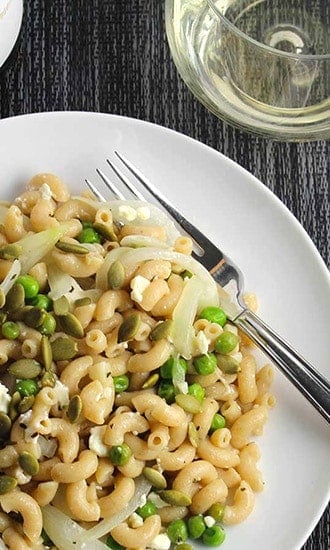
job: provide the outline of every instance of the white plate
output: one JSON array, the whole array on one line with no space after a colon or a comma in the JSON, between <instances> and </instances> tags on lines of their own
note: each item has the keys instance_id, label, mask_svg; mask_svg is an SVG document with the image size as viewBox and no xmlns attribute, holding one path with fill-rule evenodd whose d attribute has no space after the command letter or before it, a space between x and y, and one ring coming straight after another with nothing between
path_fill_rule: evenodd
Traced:
<instances>
[{"instance_id":1,"label":"white plate","mask_svg":"<svg viewBox=\"0 0 330 550\"><path fill-rule=\"evenodd\" d=\"M92 113L51 113L19 117L0 121L1 196L8 198L17 195L31 176L40 171L53 171L62 176L75 191L83 186L85 177L96 180L94 167L107 168L105 161L115 148L130 157L191 220L233 257L246 275L246 287L259 295L261 315L325 374L329 377L330 282L328 272L313 244L295 219L276 197L251 175L231 161L213 150L187 137L160 127L131 119ZM279 404L271 414L263 437L257 438L262 450L261 467L265 475L266 487L263 493L257 496L255 512L244 524L227 529L227 539L222 548L241 550L299 550L324 511L329 494L329 433L326 423L287 381L277 372L274 389Z\"/></svg>"},{"instance_id":2,"label":"white plate","mask_svg":"<svg viewBox=\"0 0 330 550\"><path fill-rule=\"evenodd\" d=\"M23 11L23 0L0 0L0 67L2 66L9 56L15 44L18 37L22 21Z\"/></svg>"}]
</instances>

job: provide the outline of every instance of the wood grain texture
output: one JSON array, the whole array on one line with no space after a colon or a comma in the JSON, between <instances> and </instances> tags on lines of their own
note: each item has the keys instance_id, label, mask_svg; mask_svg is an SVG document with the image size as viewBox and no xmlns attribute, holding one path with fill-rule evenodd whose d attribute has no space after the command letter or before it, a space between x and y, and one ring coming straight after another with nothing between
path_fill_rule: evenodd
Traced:
<instances>
[{"instance_id":1,"label":"wood grain texture","mask_svg":"<svg viewBox=\"0 0 330 550\"><path fill-rule=\"evenodd\" d=\"M311 237L327 265L330 266L330 208L329 183L330 153L329 142L317 142L306 144L280 143L252 136L229 126L217 119L195 100L178 75L170 56L166 40L164 24L164 8L162 0L26 0L23 26L16 50L0 74L0 118L32 112L63 110L84 110L120 114L154 122L179 131L207 144L231 158L255 175L281 199L298 219ZM305 545L303 550L329 550L329 508Z\"/></svg>"}]
</instances>

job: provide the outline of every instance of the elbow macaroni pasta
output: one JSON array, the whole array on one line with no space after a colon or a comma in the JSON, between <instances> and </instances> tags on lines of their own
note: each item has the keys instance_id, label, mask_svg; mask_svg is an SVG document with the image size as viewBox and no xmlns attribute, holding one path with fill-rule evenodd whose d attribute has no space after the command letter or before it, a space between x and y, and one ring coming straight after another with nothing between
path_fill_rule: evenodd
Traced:
<instances>
[{"instance_id":1,"label":"elbow macaroni pasta","mask_svg":"<svg viewBox=\"0 0 330 550\"><path fill-rule=\"evenodd\" d=\"M185 297L191 276L198 280L200 270L194 268L192 240L151 216L148 206L118 206L117 202L100 204L91 194L72 198L63 181L53 174L36 174L13 204L7 203L0 236L0 248L48 234L49 229L58 233L62 246L52 243L46 252L35 251L35 261L28 271L44 300L39 309L29 298L14 308L6 298L0 317L16 324L18 337L0 337L0 389L4 397L0 405L1 417L7 428L0 451L0 540L10 549L42 549L43 507L58 508L83 528L103 525L119 515L109 532L115 541L129 550L156 548L170 522L196 515L208 515L214 504L223 507L222 524L235 524L245 520L254 509L255 495L265 487L258 465L261 453L254 439L261 434L276 399L271 392L273 369L268 364L259 369L250 344L228 320L224 326L196 314L196 296L191 295L191 305ZM135 498L142 479L151 475L156 487L151 490L150 499L156 499L156 513L144 518L140 516L137 501L135 515L124 515ZM225 370L215 342L226 330L235 335L237 343L227 359L236 365L234 372ZM212 279L205 274L203 282L209 306L219 307L218 295ZM213 371L202 375L195 362L199 357L213 355L216 361ZM13 262L4 255L0 262L0 280L4 280ZM176 315L185 299L187 309L195 307L181 324ZM14 379L15 390L8 394L5 387L7 368ZM95 242L83 242L83 226L96 233ZM246 304L255 311L257 307L257 297L250 293L244 296ZM157 493L159 478L165 483L164 502ZM168 490L182 497L170 504L165 498ZM29 383L34 391L23 390ZM45 326L46 317L52 328Z\"/></svg>"}]
</instances>

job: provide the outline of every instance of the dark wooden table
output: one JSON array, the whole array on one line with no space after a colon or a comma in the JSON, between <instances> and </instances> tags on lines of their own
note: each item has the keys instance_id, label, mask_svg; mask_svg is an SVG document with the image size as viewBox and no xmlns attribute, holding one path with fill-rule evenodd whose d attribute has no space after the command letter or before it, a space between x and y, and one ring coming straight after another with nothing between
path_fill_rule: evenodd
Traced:
<instances>
[{"instance_id":1,"label":"dark wooden table","mask_svg":"<svg viewBox=\"0 0 330 550\"><path fill-rule=\"evenodd\" d=\"M171 60L164 29L164 1L157 0L26 0L22 31L15 52L0 75L0 118L31 112L62 110L84 110L120 114L154 122L172 128L201 141L230 157L250 171L279 196L306 229L329 267L330 255L329 142L317 142L305 144L278 143L249 135L219 121L194 99L179 77ZM303 550L329 550L329 508L305 545Z\"/></svg>"}]
</instances>

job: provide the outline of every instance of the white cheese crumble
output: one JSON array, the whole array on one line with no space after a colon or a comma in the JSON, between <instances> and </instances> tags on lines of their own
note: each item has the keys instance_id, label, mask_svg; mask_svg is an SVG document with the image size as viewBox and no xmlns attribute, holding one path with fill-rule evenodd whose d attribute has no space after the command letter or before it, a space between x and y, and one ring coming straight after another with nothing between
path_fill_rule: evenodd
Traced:
<instances>
[{"instance_id":1,"label":"white cheese crumble","mask_svg":"<svg viewBox=\"0 0 330 550\"><path fill-rule=\"evenodd\" d=\"M156 536L149 544L148 548L151 550L169 550L171 545L171 542L169 538L166 533L161 533Z\"/></svg>"},{"instance_id":2,"label":"white cheese crumble","mask_svg":"<svg viewBox=\"0 0 330 550\"><path fill-rule=\"evenodd\" d=\"M40 186L39 191L41 195L42 199L47 200L51 200L53 196L53 195L50 188L48 184L45 183Z\"/></svg>"},{"instance_id":3,"label":"white cheese crumble","mask_svg":"<svg viewBox=\"0 0 330 550\"><path fill-rule=\"evenodd\" d=\"M201 330L197 334L195 339L198 350L200 354L205 355L208 353L209 346L210 344L210 340L206 337L205 333Z\"/></svg>"},{"instance_id":4,"label":"white cheese crumble","mask_svg":"<svg viewBox=\"0 0 330 550\"><path fill-rule=\"evenodd\" d=\"M68 387L58 380L57 379L54 388L60 407L63 407L62 408L69 405L70 398L69 397L69 391Z\"/></svg>"},{"instance_id":5,"label":"white cheese crumble","mask_svg":"<svg viewBox=\"0 0 330 550\"><path fill-rule=\"evenodd\" d=\"M0 412L7 414L9 406L10 400L11 402L11 397L8 391L8 389L4 384L0 383Z\"/></svg>"},{"instance_id":6,"label":"white cheese crumble","mask_svg":"<svg viewBox=\"0 0 330 550\"><path fill-rule=\"evenodd\" d=\"M107 457L109 452L109 447L103 443L103 438L106 430L106 426L98 426L91 428L90 432L89 443L89 449L94 452L97 456L102 457Z\"/></svg>"},{"instance_id":7,"label":"white cheese crumble","mask_svg":"<svg viewBox=\"0 0 330 550\"><path fill-rule=\"evenodd\" d=\"M138 275L132 279L130 285L132 290L131 293L131 299L137 303L141 303L143 299L143 293L150 284L150 281L146 278L142 276Z\"/></svg>"},{"instance_id":8,"label":"white cheese crumble","mask_svg":"<svg viewBox=\"0 0 330 550\"><path fill-rule=\"evenodd\" d=\"M40 454L48 458L52 458L54 456L57 449L57 440L54 438L49 439L39 434L38 435L36 439L36 443L38 444L40 450Z\"/></svg>"},{"instance_id":9,"label":"white cheese crumble","mask_svg":"<svg viewBox=\"0 0 330 550\"><path fill-rule=\"evenodd\" d=\"M215 519L211 516L205 516L204 519L204 521L207 527L212 527L216 523Z\"/></svg>"},{"instance_id":10,"label":"white cheese crumble","mask_svg":"<svg viewBox=\"0 0 330 550\"><path fill-rule=\"evenodd\" d=\"M138 207L136 211L137 215L138 218L142 220L147 220L149 219L151 215L150 208L147 206L140 206L142 207Z\"/></svg>"},{"instance_id":11,"label":"white cheese crumble","mask_svg":"<svg viewBox=\"0 0 330 550\"><path fill-rule=\"evenodd\" d=\"M238 330L237 327L229 323L226 323L223 328L224 330L232 333L236 335L238 334Z\"/></svg>"},{"instance_id":12,"label":"white cheese crumble","mask_svg":"<svg viewBox=\"0 0 330 550\"><path fill-rule=\"evenodd\" d=\"M123 216L126 220L130 222L135 220L137 216L137 211L132 207L128 205L120 205L118 211L119 209L119 214Z\"/></svg>"},{"instance_id":13,"label":"white cheese crumble","mask_svg":"<svg viewBox=\"0 0 330 550\"><path fill-rule=\"evenodd\" d=\"M142 526L144 522L142 517L138 514L135 511L129 518L129 522L131 527L133 528L137 528Z\"/></svg>"}]
</instances>

